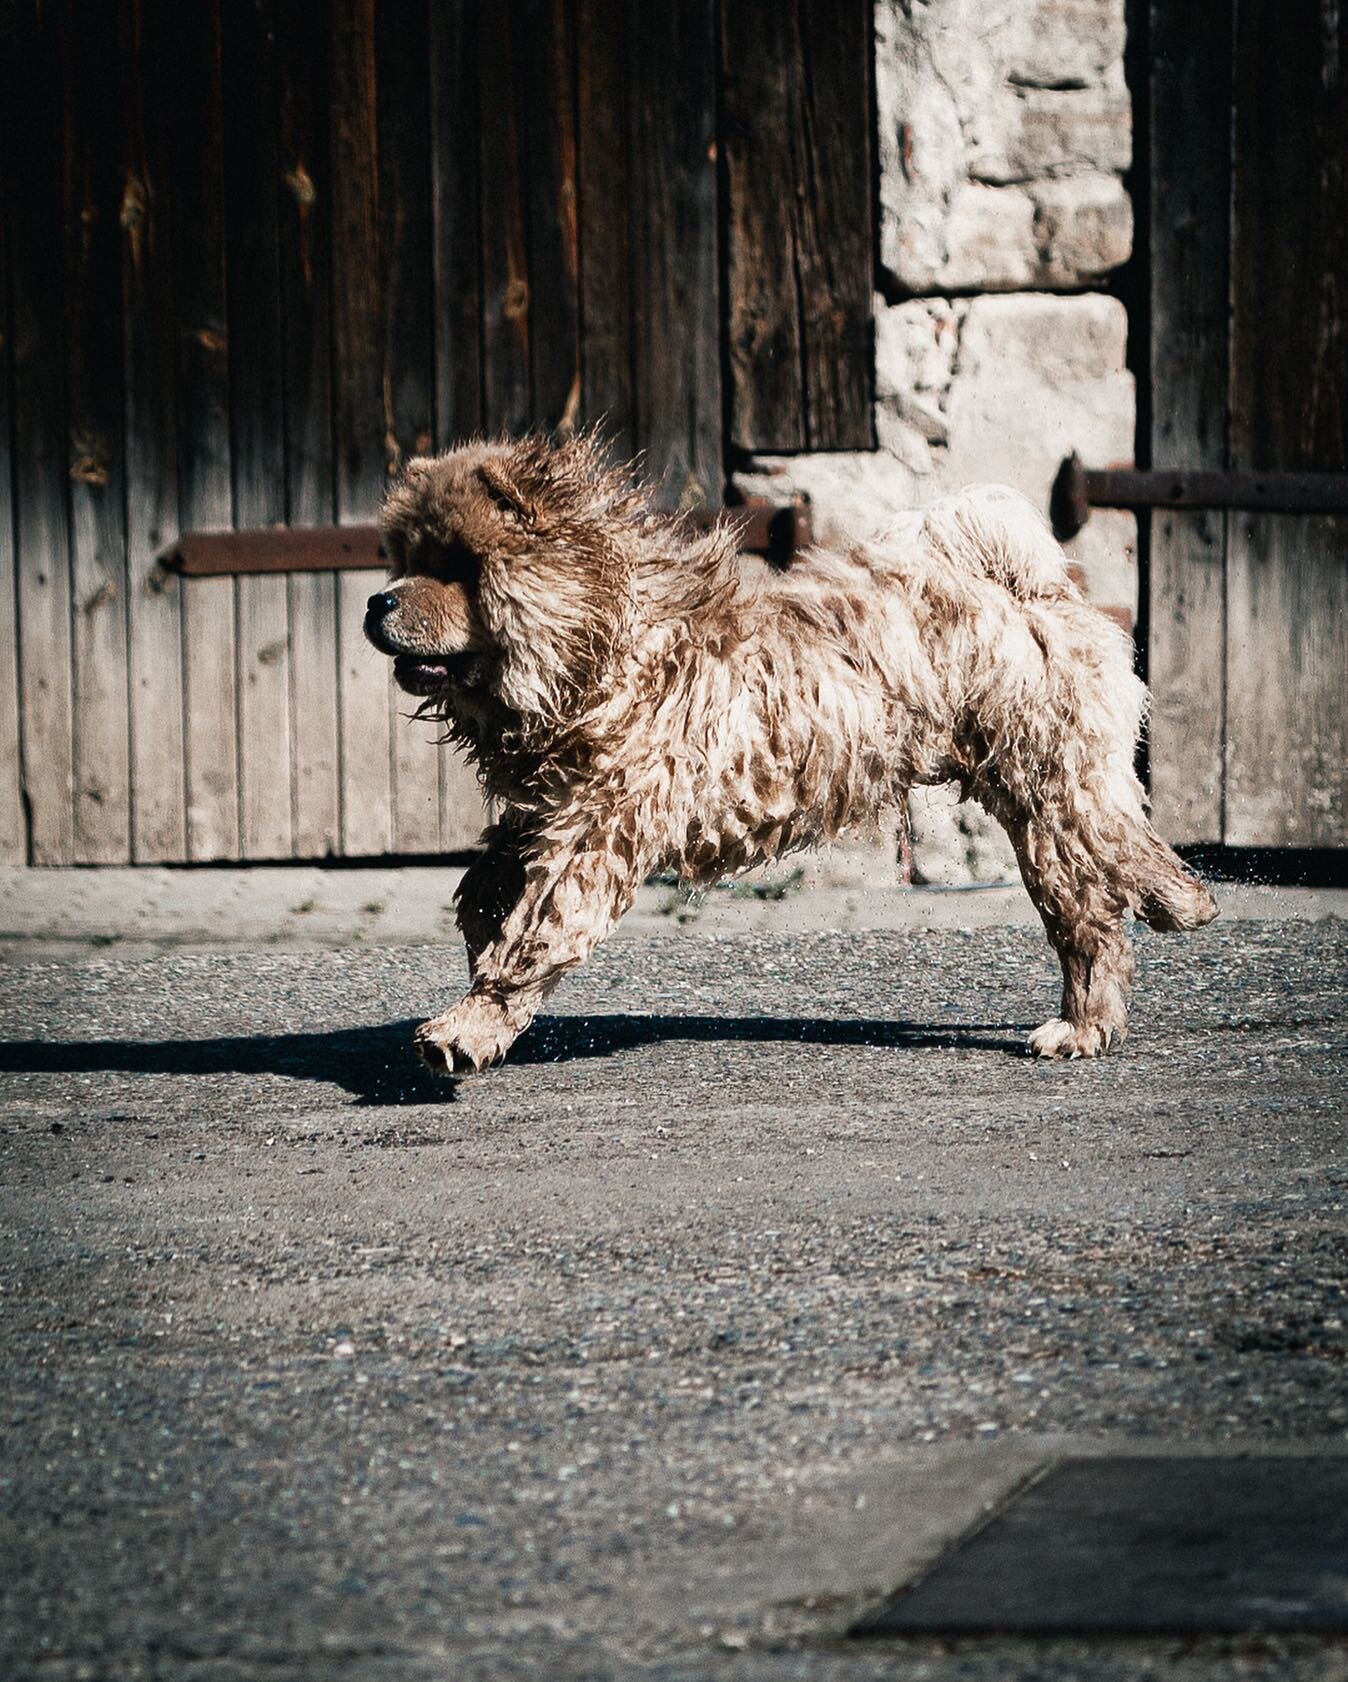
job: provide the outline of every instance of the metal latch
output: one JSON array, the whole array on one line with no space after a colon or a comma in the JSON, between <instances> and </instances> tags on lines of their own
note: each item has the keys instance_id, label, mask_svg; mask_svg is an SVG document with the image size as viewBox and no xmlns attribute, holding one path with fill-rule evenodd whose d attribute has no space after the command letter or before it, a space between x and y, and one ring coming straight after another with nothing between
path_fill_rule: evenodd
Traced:
<instances>
[{"instance_id":1,"label":"metal latch","mask_svg":"<svg viewBox=\"0 0 1348 1682\"><path fill-rule=\"evenodd\" d=\"M1348 474L1273 471L1147 470L1121 467L1089 469L1074 452L1063 462L1053 485L1050 508L1054 529L1061 539L1071 537L1086 523L1092 507L1139 509L1159 508L1239 510L1265 513L1348 514Z\"/></svg>"},{"instance_id":2,"label":"metal latch","mask_svg":"<svg viewBox=\"0 0 1348 1682\"><path fill-rule=\"evenodd\" d=\"M183 533L159 561L164 569L188 577L284 573L292 571L378 569L384 565L377 526L369 525L302 528L276 527L229 531ZM805 502L778 504L750 498L743 505L715 510L695 509L687 516L695 528L708 531L720 523L735 526L740 549L762 554L776 565L787 565L797 551L809 547L813 539L810 508Z\"/></svg>"}]
</instances>

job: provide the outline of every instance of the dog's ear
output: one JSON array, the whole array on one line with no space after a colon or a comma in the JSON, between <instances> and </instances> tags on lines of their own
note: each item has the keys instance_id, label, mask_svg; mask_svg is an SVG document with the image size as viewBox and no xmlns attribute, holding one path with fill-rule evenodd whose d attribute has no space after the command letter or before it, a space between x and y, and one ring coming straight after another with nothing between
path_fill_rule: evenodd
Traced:
<instances>
[{"instance_id":1,"label":"dog's ear","mask_svg":"<svg viewBox=\"0 0 1348 1682\"><path fill-rule=\"evenodd\" d=\"M536 485L531 484L519 470L517 464L508 459L493 458L483 463L478 469L478 477L496 503L525 525L531 527L537 524L540 513Z\"/></svg>"}]
</instances>

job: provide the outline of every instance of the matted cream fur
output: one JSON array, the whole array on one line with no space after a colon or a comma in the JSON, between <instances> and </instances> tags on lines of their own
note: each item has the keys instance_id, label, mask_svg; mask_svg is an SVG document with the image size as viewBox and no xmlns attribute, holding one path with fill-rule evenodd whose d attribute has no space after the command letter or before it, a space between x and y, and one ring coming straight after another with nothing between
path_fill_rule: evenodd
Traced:
<instances>
[{"instance_id":1,"label":"matted cream fur","mask_svg":"<svg viewBox=\"0 0 1348 1682\"><path fill-rule=\"evenodd\" d=\"M457 897L473 977L466 997L417 1031L419 1052L438 1071L478 1070L502 1058L552 987L613 928L650 872L669 868L699 884L835 835L903 800L912 784L955 781L1003 823L1064 972L1060 1014L1033 1032L1029 1048L1043 1057L1096 1057L1125 1036L1133 957L1124 919L1129 911L1158 929L1194 929L1217 913L1211 895L1149 826L1132 764L1146 700L1125 635L1082 599L1048 530L1028 501L1003 487L975 488L895 519L882 536L840 551L812 550L780 573L738 556L731 533L695 536L651 514L648 494L588 436L557 446L538 438L470 443L439 458L412 460L382 511L393 581L371 601L366 634L396 661L397 680L466 747L499 814Z\"/></svg>"}]
</instances>

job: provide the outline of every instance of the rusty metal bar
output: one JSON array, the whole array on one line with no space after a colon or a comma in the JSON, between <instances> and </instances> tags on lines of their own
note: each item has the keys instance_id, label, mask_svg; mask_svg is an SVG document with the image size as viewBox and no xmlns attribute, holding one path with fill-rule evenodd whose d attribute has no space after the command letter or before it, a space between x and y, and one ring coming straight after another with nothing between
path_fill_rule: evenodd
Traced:
<instances>
[{"instance_id":1,"label":"rusty metal bar","mask_svg":"<svg viewBox=\"0 0 1348 1682\"><path fill-rule=\"evenodd\" d=\"M160 561L166 569L188 577L378 568L384 565L378 529L374 524L304 528L275 527L237 531L195 532L183 534ZM812 542L811 514L807 505L754 502L730 509L692 511L689 522L704 532L721 523L736 525L740 549L761 554L783 565Z\"/></svg>"},{"instance_id":2,"label":"rusty metal bar","mask_svg":"<svg viewBox=\"0 0 1348 1682\"><path fill-rule=\"evenodd\" d=\"M188 577L373 568L384 566L378 528L372 525L301 528L266 528L232 531L184 533L160 562L169 570Z\"/></svg>"},{"instance_id":3,"label":"rusty metal bar","mask_svg":"<svg viewBox=\"0 0 1348 1682\"><path fill-rule=\"evenodd\" d=\"M1085 523L1092 507L1127 508L1225 509L1270 513L1348 514L1348 474L1279 471L1143 470L1132 468L1088 469L1074 453L1063 462L1053 486L1051 510L1055 528L1061 537L1072 537Z\"/></svg>"}]
</instances>

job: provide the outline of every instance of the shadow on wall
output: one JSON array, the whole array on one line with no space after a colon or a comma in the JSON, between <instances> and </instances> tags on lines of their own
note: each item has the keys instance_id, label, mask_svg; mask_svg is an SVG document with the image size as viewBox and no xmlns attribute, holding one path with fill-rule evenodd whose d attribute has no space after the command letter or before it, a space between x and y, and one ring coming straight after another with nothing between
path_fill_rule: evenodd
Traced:
<instances>
[{"instance_id":1,"label":"shadow on wall","mask_svg":"<svg viewBox=\"0 0 1348 1682\"><path fill-rule=\"evenodd\" d=\"M72 1041L29 1040L0 1043L0 1072L80 1074L116 1072L166 1075L269 1074L341 1087L363 1105L420 1105L453 1102L463 1082L434 1076L420 1067L411 1049L415 1018L382 1025L311 1033L154 1041L108 1040ZM975 1049L1023 1057L1026 1028L1007 1024L928 1025L886 1020L747 1016L727 1017L612 1015L540 1017L509 1053L508 1066L561 1063L671 1042L757 1042L910 1049Z\"/></svg>"}]
</instances>

